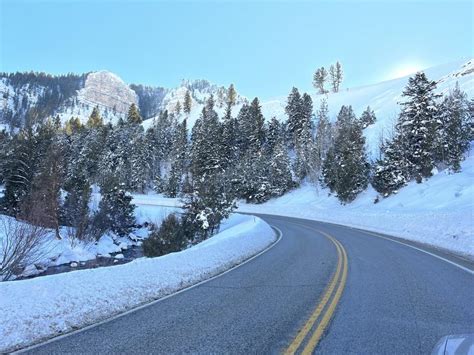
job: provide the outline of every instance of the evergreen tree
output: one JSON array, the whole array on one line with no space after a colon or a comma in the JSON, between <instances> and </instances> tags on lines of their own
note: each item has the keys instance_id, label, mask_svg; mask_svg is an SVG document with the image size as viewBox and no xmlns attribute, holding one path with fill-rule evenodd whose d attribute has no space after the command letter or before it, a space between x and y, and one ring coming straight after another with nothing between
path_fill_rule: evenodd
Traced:
<instances>
[{"instance_id":1,"label":"evergreen tree","mask_svg":"<svg viewBox=\"0 0 474 355\"><path fill-rule=\"evenodd\" d=\"M178 116L181 114L181 105L180 101L177 101L175 108L175 115Z\"/></svg>"},{"instance_id":2,"label":"evergreen tree","mask_svg":"<svg viewBox=\"0 0 474 355\"><path fill-rule=\"evenodd\" d=\"M374 124L376 120L376 117L374 111L368 106L364 112L362 114L360 118L360 122L363 129L367 128L370 125Z\"/></svg>"},{"instance_id":3,"label":"evergreen tree","mask_svg":"<svg viewBox=\"0 0 474 355\"><path fill-rule=\"evenodd\" d=\"M5 212L12 215L18 215L20 212L20 207L30 192L37 167L38 162L37 155L39 151L36 149L37 145L37 140L31 127L26 127L12 138L10 146L6 154L6 160L3 165L5 170L3 174L5 183L4 194L2 201L2 207Z\"/></svg>"},{"instance_id":4,"label":"evergreen tree","mask_svg":"<svg viewBox=\"0 0 474 355\"><path fill-rule=\"evenodd\" d=\"M231 107L235 105L236 104L237 94L233 84L230 84L230 85L227 91L227 95L226 100L227 106Z\"/></svg>"},{"instance_id":5,"label":"evergreen tree","mask_svg":"<svg viewBox=\"0 0 474 355\"><path fill-rule=\"evenodd\" d=\"M351 106L342 106L337 119L337 131L335 139L334 146L330 148L323 169L323 173L325 182L332 192L336 192L339 199L344 203L351 202L362 191L368 186L369 165L366 158L365 147L365 139L362 133L362 129L358 123Z\"/></svg>"},{"instance_id":6,"label":"evergreen tree","mask_svg":"<svg viewBox=\"0 0 474 355\"><path fill-rule=\"evenodd\" d=\"M141 124L143 120L138 110L137 106L133 103L132 103L129 108L128 114L127 117L127 122L131 124Z\"/></svg>"},{"instance_id":7,"label":"evergreen tree","mask_svg":"<svg viewBox=\"0 0 474 355\"><path fill-rule=\"evenodd\" d=\"M321 67L316 70L313 76L313 85L315 89L319 90L319 94L323 94L327 93L327 91L324 87L328 76L328 74L327 70L323 67Z\"/></svg>"},{"instance_id":8,"label":"evergreen tree","mask_svg":"<svg viewBox=\"0 0 474 355\"><path fill-rule=\"evenodd\" d=\"M289 190L295 185L293 181L290 166L290 160L288 156L288 153L283 141L283 137L280 136L277 140L271 152L270 161L269 173L269 177L271 188L271 196L280 196Z\"/></svg>"},{"instance_id":9,"label":"evergreen tree","mask_svg":"<svg viewBox=\"0 0 474 355\"><path fill-rule=\"evenodd\" d=\"M341 64L337 61L335 65L331 65L330 67L329 74L331 81L332 89L334 93L338 92L343 79L343 72Z\"/></svg>"},{"instance_id":10,"label":"evergreen tree","mask_svg":"<svg viewBox=\"0 0 474 355\"><path fill-rule=\"evenodd\" d=\"M470 140L469 133L469 108L466 94L461 91L457 83L456 86L444 99L439 106L435 145L436 151L436 156L438 161L445 162L453 172L459 172L461 167L460 164L463 159L464 153L468 148Z\"/></svg>"},{"instance_id":11,"label":"evergreen tree","mask_svg":"<svg viewBox=\"0 0 474 355\"><path fill-rule=\"evenodd\" d=\"M64 225L74 228L74 237L80 240L88 239L86 238L89 237L88 232L91 221L89 214L89 203L91 195L91 188L89 182L85 179L76 177L70 181L66 189L67 192L61 212L61 220Z\"/></svg>"},{"instance_id":12,"label":"evergreen tree","mask_svg":"<svg viewBox=\"0 0 474 355\"><path fill-rule=\"evenodd\" d=\"M100 114L98 106L95 106L87 122L87 127L90 128L97 128L103 126L103 120ZM75 123L74 121L74 125L77 125L76 121Z\"/></svg>"},{"instance_id":13,"label":"evergreen tree","mask_svg":"<svg viewBox=\"0 0 474 355\"><path fill-rule=\"evenodd\" d=\"M312 125L311 123L313 106L311 97L308 94L304 93L299 106L300 110L299 115L299 123L297 129L294 133L295 137L295 152L296 150L295 166L294 170L297 177L302 180L313 172L314 167L313 154L314 144L313 146L312 129Z\"/></svg>"},{"instance_id":14,"label":"evergreen tree","mask_svg":"<svg viewBox=\"0 0 474 355\"><path fill-rule=\"evenodd\" d=\"M408 182L409 176L409 163L400 149L401 142L398 140L402 137L395 137L395 139L384 144L383 157L375 162L374 171L372 179L372 184L373 188L385 197L393 193L394 193Z\"/></svg>"},{"instance_id":15,"label":"evergreen tree","mask_svg":"<svg viewBox=\"0 0 474 355\"><path fill-rule=\"evenodd\" d=\"M268 125L267 132L267 138L266 143L267 147L267 151L269 155L272 154L275 149L277 145L280 141L284 142L283 137L283 133L284 133L282 125L274 116L270 121Z\"/></svg>"},{"instance_id":16,"label":"evergreen tree","mask_svg":"<svg viewBox=\"0 0 474 355\"><path fill-rule=\"evenodd\" d=\"M288 97L286 106L285 111L288 117L287 124L288 135L291 143L292 148L296 146L297 132L301 130L301 96L297 88L293 87Z\"/></svg>"},{"instance_id":17,"label":"evergreen tree","mask_svg":"<svg viewBox=\"0 0 474 355\"><path fill-rule=\"evenodd\" d=\"M431 176L431 172L434 166L434 142L436 131L437 110L435 100L439 96L434 93L437 84L433 81L429 81L423 72L419 72L409 79L408 84L404 90L402 96L407 99L402 104L402 109L396 129L398 134L402 135L403 139L399 140L404 144L400 147L404 152L404 156L407 156L413 168L412 174L415 178L417 182L421 182L422 178Z\"/></svg>"},{"instance_id":18,"label":"evergreen tree","mask_svg":"<svg viewBox=\"0 0 474 355\"><path fill-rule=\"evenodd\" d=\"M192 100L191 95L189 91L190 90L186 90L186 91L183 104L183 111L188 115L190 114L192 106Z\"/></svg>"},{"instance_id":19,"label":"evergreen tree","mask_svg":"<svg viewBox=\"0 0 474 355\"><path fill-rule=\"evenodd\" d=\"M131 203L132 197L124 191L124 184L120 184L115 177L108 177L101 187L101 192L102 198L99 204L99 211L96 218L103 227L110 230L120 236L126 236L131 232L135 222L134 212L135 206Z\"/></svg>"},{"instance_id":20,"label":"evergreen tree","mask_svg":"<svg viewBox=\"0 0 474 355\"><path fill-rule=\"evenodd\" d=\"M326 157L328 151L332 144L332 126L329 120L329 117L327 101L324 98L321 102L320 108L317 113L316 137L315 146L317 157L317 164L319 168L320 170Z\"/></svg>"}]
</instances>

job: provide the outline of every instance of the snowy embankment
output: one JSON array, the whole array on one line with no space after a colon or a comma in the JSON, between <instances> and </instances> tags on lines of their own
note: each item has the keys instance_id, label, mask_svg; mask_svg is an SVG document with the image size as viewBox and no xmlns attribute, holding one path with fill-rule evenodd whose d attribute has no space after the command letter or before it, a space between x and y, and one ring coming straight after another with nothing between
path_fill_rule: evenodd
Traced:
<instances>
[{"instance_id":1,"label":"snowy embankment","mask_svg":"<svg viewBox=\"0 0 474 355\"><path fill-rule=\"evenodd\" d=\"M328 196L328 190L322 189L317 190L315 186L306 185L287 194L261 205L240 204L238 210L242 212L274 214L315 220L340 224L387 234L405 239L423 243L474 259L474 156L470 156L462 163L462 172L455 174L447 174L444 170L421 184L412 182L397 193L374 204L377 192L370 188L361 193L352 203L342 206L335 196Z\"/></svg>"},{"instance_id":2,"label":"snowy embankment","mask_svg":"<svg viewBox=\"0 0 474 355\"><path fill-rule=\"evenodd\" d=\"M268 247L275 239L275 233L268 224L256 217L235 214L223 223L221 230L217 235L195 246L183 251L156 258L140 258L126 264L95 269L89 269L25 280L0 283L0 352L22 346L90 324L159 298L218 274L238 264Z\"/></svg>"}]
</instances>

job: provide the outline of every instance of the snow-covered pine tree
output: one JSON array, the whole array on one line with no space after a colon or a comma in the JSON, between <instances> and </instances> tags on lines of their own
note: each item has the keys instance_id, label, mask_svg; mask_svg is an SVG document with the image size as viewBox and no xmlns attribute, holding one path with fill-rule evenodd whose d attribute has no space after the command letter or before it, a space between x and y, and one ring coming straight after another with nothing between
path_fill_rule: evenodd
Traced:
<instances>
[{"instance_id":1,"label":"snow-covered pine tree","mask_svg":"<svg viewBox=\"0 0 474 355\"><path fill-rule=\"evenodd\" d=\"M324 172L324 177L326 184L331 190L336 193L341 202L346 203L353 201L357 195L367 187L368 183L369 169L369 165L367 161L365 149L365 139L351 106L342 106L337 119L337 130L333 148L330 149L325 163Z\"/></svg>"},{"instance_id":2,"label":"snow-covered pine tree","mask_svg":"<svg viewBox=\"0 0 474 355\"><path fill-rule=\"evenodd\" d=\"M130 140L131 140L129 153L130 169L130 190L143 193L149 184L150 168L150 164L149 153L142 125L138 125L135 129L130 129L131 135Z\"/></svg>"},{"instance_id":3,"label":"snow-covered pine tree","mask_svg":"<svg viewBox=\"0 0 474 355\"><path fill-rule=\"evenodd\" d=\"M186 90L186 91L183 103L183 110L185 114L189 115L191 111L192 105L192 98L189 90Z\"/></svg>"},{"instance_id":4,"label":"snow-covered pine tree","mask_svg":"<svg viewBox=\"0 0 474 355\"><path fill-rule=\"evenodd\" d=\"M293 87L288 97L286 106L285 111L288 117L286 127L287 127L288 137L290 143L290 147L295 147L297 142L297 132L301 131L301 96L297 88Z\"/></svg>"},{"instance_id":5,"label":"snow-covered pine tree","mask_svg":"<svg viewBox=\"0 0 474 355\"><path fill-rule=\"evenodd\" d=\"M329 114L328 107L326 99L322 99L317 115L316 134L315 143L317 170L321 170L328 151L332 144L333 139L332 132L332 126L329 120Z\"/></svg>"},{"instance_id":6,"label":"snow-covered pine tree","mask_svg":"<svg viewBox=\"0 0 474 355\"><path fill-rule=\"evenodd\" d=\"M270 152L270 156L269 160L270 164L268 175L271 188L271 196L280 196L292 188L295 184L293 181L290 165L290 160L282 135L278 136L272 149Z\"/></svg>"},{"instance_id":7,"label":"snow-covered pine tree","mask_svg":"<svg viewBox=\"0 0 474 355\"><path fill-rule=\"evenodd\" d=\"M191 167L193 192L186 197L184 220L194 227L193 232L198 240L206 239L216 232L222 219L228 216L234 205L230 184L225 177L225 167L228 163L224 161L222 142L222 126L214 109L214 102L212 94L202 111L200 118L196 122L192 131L191 160Z\"/></svg>"},{"instance_id":8,"label":"snow-covered pine tree","mask_svg":"<svg viewBox=\"0 0 474 355\"><path fill-rule=\"evenodd\" d=\"M126 193L124 184L119 183L117 177L109 176L101 186L101 194L102 198L99 204L99 210L95 217L96 221L102 225L105 230L110 230L120 236L127 236L132 230L135 222L134 210L136 206L131 203L132 197Z\"/></svg>"},{"instance_id":9,"label":"snow-covered pine tree","mask_svg":"<svg viewBox=\"0 0 474 355\"><path fill-rule=\"evenodd\" d=\"M367 106L366 110L362 113L359 120L363 129L367 128L368 126L373 124L376 120L376 117L374 111L369 107L371 106Z\"/></svg>"},{"instance_id":10,"label":"snow-covered pine tree","mask_svg":"<svg viewBox=\"0 0 474 355\"><path fill-rule=\"evenodd\" d=\"M74 237L80 240L89 238L88 231L91 221L89 213L89 203L91 195L91 188L87 179L78 176L71 179L65 189L66 193L65 199L61 211L61 221L63 225L71 227L74 229Z\"/></svg>"},{"instance_id":11,"label":"snow-covered pine tree","mask_svg":"<svg viewBox=\"0 0 474 355\"><path fill-rule=\"evenodd\" d=\"M187 140L188 133L187 128L187 121L185 118L178 126L173 138L172 147L170 158L171 167L167 184L164 191L167 196L172 197L176 197L181 189L182 179L187 169L188 143Z\"/></svg>"},{"instance_id":12,"label":"snow-covered pine tree","mask_svg":"<svg viewBox=\"0 0 474 355\"><path fill-rule=\"evenodd\" d=\"M461 91L457 83L455 88L447 95L439 105L435 144L437 162L438 161L446 163L453 172L458 172L461 168L460 164L463 159L465 151L469 148L469 111L468 102L466 94Z\"/></svg>"},{"instance_id":13,"label":"snow-covered pine tree","mask_svg":"<svg viewBox=\"0 0 474 355\"><path fill-rule=\"evenodd\" d=\"M284 142L284 133L282 125L279 120L276 119L276 117L272 117L272 118L268 124L266 137L267 136L266 142L267 154L271 155L280 141Z\"/></svg>"},{"instance_id":14,"label":"snow-covered pine tree","mask_svg":"<svg viewBox=\"0 0 474 355\"><path fill-rule=\"evenodd\" d=\"M19 215L21 205L30 192L38 162L37 155L38 155L37 144L37 139L31 127L27 126L17 134L13 136L8 150L6 154L6 160L3 165L5 169L3 174L5 183L4 194L2 200L2 208L5 213L15 215Z\"/></svg>"},{"instance_id":15,"label":"snow-covered pine tree","mask_svg":"<svg viewBox=\"0 0 474 355\"><path fill-rule=\"evenodd\" d=\"M386 197L393 193L394 193L408 182L409 178L410 164L400 148L402 145L401 136L397 136L392 140L384 143L383 156L377 160L374 166L372 180L371 182L374 189Z\"/></svg>"},{"instance_id":16,"label":"snow-covered pine tree","mask_svg":"<svg viewBox=\"0 0 474 355\"><path fill-rule=\"evenodd\" d=\"M413 167L412 175L419 184L423 178L431 177L431 172L434 167L434 141L436 132L437 116L437 106L435 100L438 96L434 91L436 88L436 82L428 80L426 76L422 71L409 78L408 84L405 88L402 95L406 99L402 104L402 109L397 126L397 133L402 135L404 155L408 158Z\"/></svg>"}]
</instances>

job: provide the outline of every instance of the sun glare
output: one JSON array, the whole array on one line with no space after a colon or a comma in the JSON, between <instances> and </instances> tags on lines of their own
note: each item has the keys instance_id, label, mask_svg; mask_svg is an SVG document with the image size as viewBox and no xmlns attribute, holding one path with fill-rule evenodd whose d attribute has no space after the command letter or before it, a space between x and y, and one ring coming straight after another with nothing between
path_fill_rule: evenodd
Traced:
<instances>
[{"instance_id":1,"label":"sun glare","mask_svg":"<svg viewBox=\"0 0 474 355\"><path fill-rule=\"evenodd\" d=\"M405 63L397 67L390 73L389 78L392 79L404 77L415 73L423 69L424 68L422 64L416 63Z\"/></svg>"}]
</instances>

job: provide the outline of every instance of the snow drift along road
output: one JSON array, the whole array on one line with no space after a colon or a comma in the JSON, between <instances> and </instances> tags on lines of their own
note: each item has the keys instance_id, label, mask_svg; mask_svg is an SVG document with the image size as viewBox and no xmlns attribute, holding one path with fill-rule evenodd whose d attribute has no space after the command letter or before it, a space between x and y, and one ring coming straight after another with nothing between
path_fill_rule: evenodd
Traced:
<instances>
[{"instance_id":1,"label":"snow drift along road","mask_svg":"<svg viewBox=\"0 0 474 355\"><path fill-rule=\"evenodd\" d=\"M26 280L0 283L0 352L16 347L28 345L41 339L57 335L98 321L142 304L164 296L220 273L256 254L271 244L275 239L275 234L269 225L256 216L232 215L223 225L220 233L196 246L183 251L156 258L141 258L127 264L104 268L83 270Z\"/></svg>"}]
</instances>

